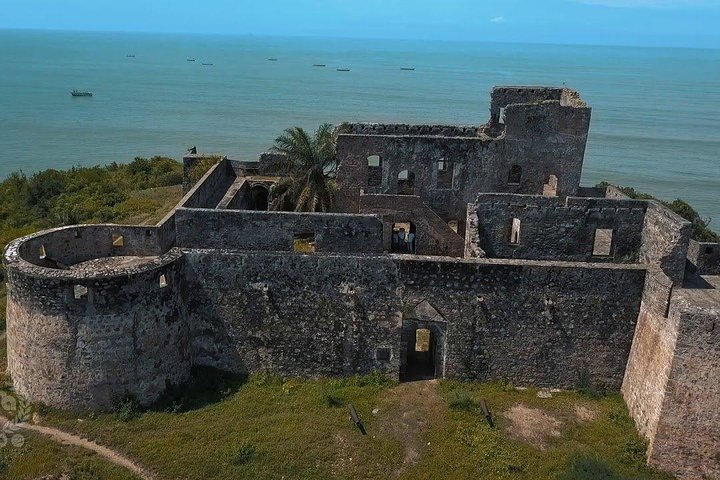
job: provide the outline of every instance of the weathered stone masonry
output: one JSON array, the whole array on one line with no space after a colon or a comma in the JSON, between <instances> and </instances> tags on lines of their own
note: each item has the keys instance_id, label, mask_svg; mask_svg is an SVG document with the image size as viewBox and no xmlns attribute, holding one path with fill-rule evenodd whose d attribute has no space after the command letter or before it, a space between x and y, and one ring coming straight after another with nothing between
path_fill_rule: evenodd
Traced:
<instances>
[{"instance_id":1,"label":"weathered stone masonry","mask_svg":"<svg viewBox=\"0 0 720 480\"><path fill-rule=\"evenodd\" d=\"M541 87L496 87L492 94L489 123L477 127L349 124L338 127L339 193L335 214L265 212L269 190L277 180L277 154L263 154L257 162L222 159L193 186L186 182L186 194L174 211L156 226L83 225L50 230L11 242L3 256L8 275L8 369L17 391L31 400L70 410L108 410L119 396L134 395L143 405L156 401L168 387L185 383L193 366L210 366L243 374L266 370L289 376L311 377L382 372L400 380L419 374L467 380L501 380L523 385L570 388L581 373L610 388L620 388L640 433L649 440L648 462L688 480L720 474L720 276L720 245L690 239L690 224L654 201L630 200L617 189L579 186L591 110L572 89ZM415 254L391 254L393 232L409 224L415 235ZM430 348L420 366L414 343L421 328L430 332ZM184 160L188 169L203 156L193 149Z\"/></svg>"}]
</instances>

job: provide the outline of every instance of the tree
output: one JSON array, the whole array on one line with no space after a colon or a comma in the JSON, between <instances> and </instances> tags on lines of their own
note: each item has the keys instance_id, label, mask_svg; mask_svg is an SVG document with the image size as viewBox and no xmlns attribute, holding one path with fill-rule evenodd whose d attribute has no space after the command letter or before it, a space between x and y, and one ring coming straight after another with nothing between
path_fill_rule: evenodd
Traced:
<instances>
[{"instance_id":1,"label":"tree","mask_svg":"<svg viewBox=\"0 0 720 480\"><path fill-rule=\"evenodd\" d=\"M282 135L276 138L272 151L281 154L273 168L276 172L288 175L281 179L270 189L271 210L306 212L328 212L332 207L337 189L335 149L336 145L336 131L331 124L322 124L311 138L303 128L295 127L286 129Z\"/></svg>"}]
</instances>

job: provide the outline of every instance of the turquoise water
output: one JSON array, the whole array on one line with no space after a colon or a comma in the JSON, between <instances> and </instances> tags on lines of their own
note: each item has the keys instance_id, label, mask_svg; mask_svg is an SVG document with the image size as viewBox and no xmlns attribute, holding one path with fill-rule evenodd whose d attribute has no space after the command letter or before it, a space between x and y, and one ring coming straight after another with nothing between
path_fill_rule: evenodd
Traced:
<instances>
[{"instance_id":1,"label":"turquoise water","mask_svg":"<svg viewBox=\"0 0 720 480\"><path fill-rule=\"evenodd\" d=\"M288 126L299 125L312 128L322 122L363 121L423 123L478 124L487 121L490 88L497 84L564 84L578 90L594 109L583 180L586 185L605 180L633 186L664 198L686 197L703 215L716 218L715 227L720 225L720 50L667 49L379 40L351 40L102 33L0 31L0 178L19 168L27 172L43 169L128 161L136 156L167 155L178 159L189 145L239 158L253 158L272 144L272 139ZM71 98L72 88L92 90L93 98ZM416 71L400 71L401 66L416 66ZM350 68L351 72L336 72L337 68ZM311 67L318 62L327 68Z\"/></svg>"}]
</instances>

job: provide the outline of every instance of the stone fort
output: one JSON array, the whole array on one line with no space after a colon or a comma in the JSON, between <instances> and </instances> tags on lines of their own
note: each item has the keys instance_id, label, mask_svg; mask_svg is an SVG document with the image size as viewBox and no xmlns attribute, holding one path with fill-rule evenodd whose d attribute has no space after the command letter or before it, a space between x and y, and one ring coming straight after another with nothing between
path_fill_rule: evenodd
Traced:
<instances>
[{"instance_id":1,"label":"stone fort","mask_svg":"<svg viewBox=\"0 0 720 480\"><path fill-rule=\"evenodd\" d=\"M396 379L437 377L479 381L506 381L518 385L572 388L581 374L608 388L620 389L639 431L649 442L648 463L683 478L720 477L720 245L692 240L691 224L654 201L629 199L614 187L599 189L579 185L592 110L576 92L562 87L494 87L488 123L478 126L343 124L337 130L338 193L334 213L268 212L268 191L278 179L275 154L262 154L257 161L220 160L194 185L187 184L185 197L157 226L79 225L46 230L11 242L3 255L8 277L8 369L17 392L30 400L69 410L108 410L118 396L129 394L150 405L168 388L188 380L192 366L210 366L237 373L269 371L288 376L311 377L382 372ZM204 156L192 148L183 159L187 169Z\"/></svg>"}]
</instances>

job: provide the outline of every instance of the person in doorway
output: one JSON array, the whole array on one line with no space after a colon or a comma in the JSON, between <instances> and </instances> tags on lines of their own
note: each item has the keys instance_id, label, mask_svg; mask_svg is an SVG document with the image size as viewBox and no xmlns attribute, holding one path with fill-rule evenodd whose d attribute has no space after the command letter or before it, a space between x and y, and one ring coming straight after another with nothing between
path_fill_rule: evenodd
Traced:
<instances>
[{"instance_id":1,"label":"person in doorway","mask_svg":"<svg viewBox=\"0 0 720 480\"><path fill-rule=\"evenodd\" d=\"M406 237L404 228L400 228L399 232L398 233L398 247L399 251L403 251L405 247Z\"/></svg>"},{"instance_id":2,"label":"person in doorway","mask_svg":"<svg viewBox=\"0 0 720 480\"><path fill-rule=\"evenodd\" d=\"M410 231L407 236L407 249L408 253L414 254L415 252L415 243L414 245L415 239L415 233L412 231Z\"/></svg>"},{"instance_id":3,"label":"person in doorway","mask_svg":"<svg viewBox=\"0 0 720 480\"><path fill-rule=\"evenodd\" d=\"M393 230L392 236L392 240L391 251L395 251L399 249L400 244L399 239L399 233L397 230Z\"/></svg>"}]
</instances>

